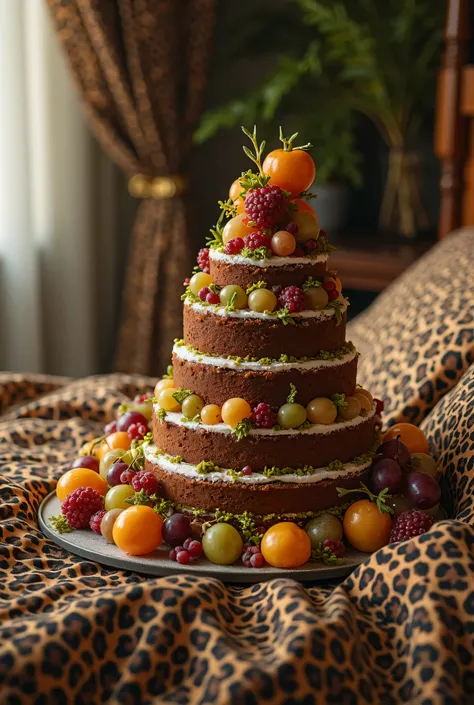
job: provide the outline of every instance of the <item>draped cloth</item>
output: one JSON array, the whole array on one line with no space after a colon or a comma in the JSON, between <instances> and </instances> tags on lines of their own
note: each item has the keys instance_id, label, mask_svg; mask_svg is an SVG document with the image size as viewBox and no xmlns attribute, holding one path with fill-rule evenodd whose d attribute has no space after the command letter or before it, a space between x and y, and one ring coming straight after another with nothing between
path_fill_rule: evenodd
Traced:
<instances>
[{"instance_id":1,"label":"draped cloth","mask_svg":"<svg viewBox=\"0 0 474 705\"><path fill-rule=\"evenodd\" d=\"M74 82L80 94L89 125L104 149L129 178L141 173L147 178L181 176L185 177L192 143L192 133L199 111L204 90L214 22L216 0L61 0L47 0L59 38L65 50ZM173 338L180 334L182 313L178 292L191 267L191 249L185 198L180 194L168 199L145 199L140 204L131 238L115 367L122 371L155 374L162 371L169 357Z\"/></svg>"}]
</instances>

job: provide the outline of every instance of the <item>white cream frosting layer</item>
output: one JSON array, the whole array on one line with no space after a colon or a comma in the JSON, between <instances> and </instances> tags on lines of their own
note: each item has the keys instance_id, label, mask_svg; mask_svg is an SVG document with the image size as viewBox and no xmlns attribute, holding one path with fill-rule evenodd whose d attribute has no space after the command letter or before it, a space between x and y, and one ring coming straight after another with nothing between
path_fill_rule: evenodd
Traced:
<instances>
[{"instance_id":1,"label":"white cream frosting layer","mask_svg":"<svg viewBox=\"0 0 474 705\"><path fill-rule=\"evenodd\" d=\"M323 254L313 257L283 257L273 256L268 259L259 259L247 258L240 255L230 255L214 249L210 249L210 258L216 261L220 261L232 264L239 264L258 267L263 269L273 267L279 267L291 265L297 267L303 265L322 263L326 262L329 258L329 254Z\"/></svg>"},{"instance_id":2,"label":"white cream frosting layer","mask_svg":"<svg viewBox=\"0 0 474 705\"><path fill-rule=\"evenodd\" d=\"M235 477L228 474L226 470L204 474L198 473L195 465L183 462L174 463L167 457L163 455L156 455L156 446L151 444L144 447L144 453L147 460L153 464L172 474L182 475L190 479L200 481L239 483L252 485L259 484L267 484L275 482L303 484L314 483L330 479L335 479L349 475L356 472L361 472L370 465L371 460L362 465L356 465L352 463L346 463L343 470L330 471L323 468L317 468L312 475L302 475L292 474L267 477L263 474L253 473L252 475Z\"/></svg>"},{"instance_id":3,"label":"white cream frosting layer","mask_svg":"<svg viewBox=\"0 0 474 705\"><path fill-rule=\"evenodd\" d=\"M311 360L299 362L287 362L289 363L276 362L264 365L256 361L238 361L224 357L216 356L211 356L189 350L185 345L178 345L174 344L173 353L180 359L188 361L193 363L225 368L235 369L239 371L254 370L263 372L268 371L274 372L285 371L290 369L307 370L313 370L332 367L336 367L352 361L357 355L356 349L339 359L329 360Z\"/></svg>"},{"instance_id":4,"label":"white cream frosting layer","mask_svg":"<svg viewBox=\"0 0 474 705\"><path fill-rule=\"evenodd\" d=\"M313 435L326 435L346 428L358 426L366 421L375 414L375 403L372 409L368 412L366 416L359 416L351 420L339 422L327 425L321 424L314 424L301 430L289 429L284 429L277 431L271 429L251 428L249 436L270 436L277 437L286 436ZM187 421L182 420L182 414L178 412L167 412L166 418L166 422L179 426L189 428L195 430L202 430L212 433L222 433L230 436L232 431L231 427L224 423L220 423L213 425L208 425L201 422ZM156 414L160 409L159 404L155 404L154 409Z\"/></svg>"},{"instance_id":5,"label":"white cream frosting layer","mask_svg":"<svg viewBox=\"0 0 474 705\"><path fill-rule=\"evenodd\" d=\"M242 309L228 312L225 307L216 307L203 304L190 302L185 299L184 304L193 308L194 310L224 317L247 319L259 319L269 321L279 320L275 314L267 314L247 309ZM292 318L308 318L324 320L332 317L336 314L333 308L328 308L318 311L306 310L289 314ZM347 310L348 301L341 296L336 300L341 303L341 314Z\"/></svg>"}]
</instances>

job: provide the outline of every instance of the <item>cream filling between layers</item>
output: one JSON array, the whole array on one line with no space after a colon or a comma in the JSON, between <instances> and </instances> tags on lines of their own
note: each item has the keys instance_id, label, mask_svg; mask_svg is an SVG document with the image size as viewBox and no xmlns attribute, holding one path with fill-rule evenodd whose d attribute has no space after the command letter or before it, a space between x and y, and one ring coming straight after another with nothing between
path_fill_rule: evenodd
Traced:
<instances>
[{"instance_id":1,"label":"cream filling between layers","mask_svg":"<svg viewBox=\"0 0 474 705\"><path fill-rule=\"evenodd\" d=\"M322 424L314 424L301 430L293 429L284 429L276 431L272 429L251 428L249 436L273 436L274 438L284 436L315 435L326 435L346 428L358 426L374 416L376 408L374 404L371 410L364 416L359 416L353 419L326 425ZM165 421L177 426L189 428L193 430L202 430L212 433L220 433L228 435L232 434L232 428L224 423L220 423L213 425L208 425L201 422L188 421L184 421L181 413L177 412L167 412ZM155 403L154 408L156 414L160 409L159 405Z\"/></svg>"},{"instance_id":2,"label":"cream filling between layers","mask_svg":"<svg viewBox=\"0 0 474 705\"><path fill-rule=\"evenodd\" d=\"M184 305L189 306L195 310L204 313L208 313L224 317L247 319L258 319L268 321L278 321L276 313L268 314L247 309L243 309L234 311L227 311L224 306L218 307L196 303L185 300ZM332 317L336 314L333 308L328 308L318 311L306 310L289 314L292 318L308 318L324 320ZM348 301L341 295L337 301L341 303L341 314L347 310Z\"/></svg>"},{"instance_id":3,"label":"cream filling between layers","mask_svg":"<svg viewBox=\"0 0 474 705\"><path fill-rule=\"evenodd\" d=\"M179 359L198 364L234 369L238 371L253 370L265 372L269 371L273 372L284 371L291 369L306 370L315 370L323 368L335 367L346 364L358 356L355 349L340 359L328 360L310 360L299 362L290 362L286 363L276 362L268 364L261 364L256 361L239 361L219 356L210 356L203 353L198 353L187 349L186 345L178 345L174 344L173 352Z\"/></svg>"},{"instance_id":4,"label":"cream filling between layers","mask_svg":"<svg viewBox=\"0 0 474 705\"><path fill-rule=\"evenodd\" d=\"M291 265L296 267L304 265L322 263L326 262L329 258L329 254L323 254L313 257L282 257L276 256L266 259L259 259L247 258L240 255L230 255L224 252L217 251L211 248L210 251L210 258L216 261L220 261L232 264L240 264L248 266L255 266L261 268L279 267Z\"/></svg>"},{"instance_id":5,"label":"cream filling between layers","mask_svg":"<svg viewBox=\"0 0 474 705\"><path fill-rule=\"evenodd\" d=\"M310 475L303 475L291 474L267 477L262 474L254 473L248 476L237 476L229 475L227 468L220 472L211 472L206 474L198 473L195 465L183 462L177 463L162 455L156 455L156 445L144 445L144 454L146 459L153 464L170 473L184 476L190 479L200 481L238 483L251 485L260 484L267 484L276 482L297 484L314 483L330 479L335 479L362 471L370 466L371 460L361 466L350 463L344 464L344 469L331 471L324 468L316 468L314 473Z\"/></svg>"}]
</instances>

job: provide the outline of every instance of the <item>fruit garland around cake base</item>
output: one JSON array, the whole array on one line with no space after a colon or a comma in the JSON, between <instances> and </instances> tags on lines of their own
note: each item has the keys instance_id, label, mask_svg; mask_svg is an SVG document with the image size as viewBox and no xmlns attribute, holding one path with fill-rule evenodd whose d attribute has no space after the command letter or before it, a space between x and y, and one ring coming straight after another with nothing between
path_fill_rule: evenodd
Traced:
<instances>
[{"instance_id":1,"label":"fruit garland around cake base","mask_svg":"<svg viewBox=\"0 0 474 705\"><path fill-rule=\"evenodd\" d=\"M119 407L117 419L106 425L103 436L85 444L80 455L57 482L56 493L61 503L61 514L49 520L56 531L62 533L78 530L92 530L130 556L148 555L163 544L169 546L169 558L184 566L195 563L203 556L217 565L239 564L245 567L260 568L266 565L284 569L297 568L311 561L332 565L343 563L347 544L367 554L391 543L421 535L430 529L439 510L440 493L436 460L429 454L427 440L420 429L410 424L397 424L387 431L372 460L369 485L355 490L338 490L348 501L333 511L329 509L309 518L307 514L290 519L276 516L256 517L247 512L237 516L216 509L213 515L206 518L206 511L177 506L160 495L160 486L155 474L144 470L144 446L152 440L149 430L154 398L149 394ZM172 377L159 381L155 392L171 389ZM231 405L231 413L238 415L235 405ZM357 494L356 501L352 501L352 492ZM260 410L263 419L267 410Z\"/></svg>"}]
</instances>

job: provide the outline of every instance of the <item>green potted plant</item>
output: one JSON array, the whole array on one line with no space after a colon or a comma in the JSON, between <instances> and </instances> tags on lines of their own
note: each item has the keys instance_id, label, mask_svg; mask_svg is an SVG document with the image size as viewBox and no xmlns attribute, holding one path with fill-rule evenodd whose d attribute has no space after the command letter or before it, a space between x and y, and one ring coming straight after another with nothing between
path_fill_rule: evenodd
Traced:
<instances>
[{"instance_id":1,"label":"green potted plant","mask_svg":"<svg viewBox=\"0 0 474 705\"><path fill-rule=\"evenodd\" d=\"M205 114L196 136L198 141L205 140L221 128L260 121L283 122L283 118L297 116L299 130L310 135L315 146L314 156L319 168L318 181L327 183L343 178L355 184L360 183L360 156L355 149L352 128L356 116L362 114L373 122L388 148L388 174L379 217L380 227L411 236L429 225L420 194L420 155L416 148L421 127L428 116L433 113L436 70L439 65L445 4L444 0L286 0L281 7L261 9L248 24L254 29L244 34L239 50L249 55L276 55L276 67L257 89L246 96Z\"/></svg>"}]
</instances>

